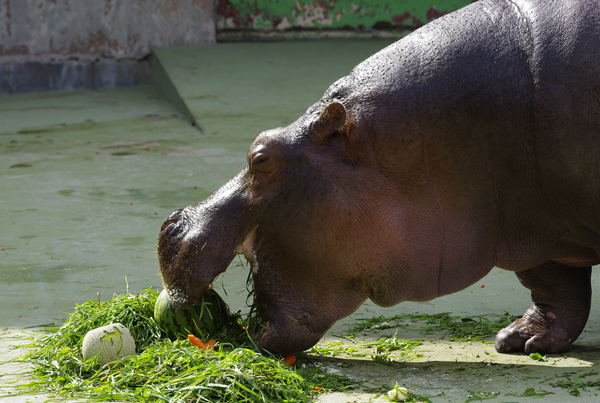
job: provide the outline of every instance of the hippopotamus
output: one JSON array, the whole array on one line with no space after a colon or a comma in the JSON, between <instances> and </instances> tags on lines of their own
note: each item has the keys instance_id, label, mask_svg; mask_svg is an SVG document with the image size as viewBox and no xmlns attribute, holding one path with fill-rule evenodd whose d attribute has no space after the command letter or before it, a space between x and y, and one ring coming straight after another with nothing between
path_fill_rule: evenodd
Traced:
<instances>
[{"instance_id":1,"label":"hippopotamus","mask_svg":"<svg viewBox=\"0 0 600 403\"><path fill-rule=\"evenodd\" d=\"M354 312L367 299L387 308L403 301L426 301L461 290L482 279L494 266L514 272L522 284L531 291L533 306L496 336L495 347L499 352L552 353L566 352L581 333L589 315L591 296L591 266L600 262L600 7L596 0L480 0L431 22L367 59L328 88L323 96L291 125L261 132L249 148L246 167L206 200L174 212L163 224L159 235L158 254L163 282L173 302L180 307L190 307L239 253L249 261L257 304L266 312L264 328L254 335L260 349L277 355L304 351L314 345L336 321Z\"/></svg>"}]
</instances>

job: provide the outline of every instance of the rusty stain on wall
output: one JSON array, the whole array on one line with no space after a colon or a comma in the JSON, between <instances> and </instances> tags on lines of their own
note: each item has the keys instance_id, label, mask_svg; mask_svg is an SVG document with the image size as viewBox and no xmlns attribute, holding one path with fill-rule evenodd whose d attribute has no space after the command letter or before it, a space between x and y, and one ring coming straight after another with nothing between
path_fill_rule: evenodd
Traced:
<instances>
[{"instance_id":1,"label":"rusty stain on wall","mask_svg":"<svg viewBox=\"0 0 600 403\"><path fill-rule=\"evenodd\" d=\"M104 14L107 15L111 12L110 11L112 8L111 0L106 0L104 10Z\"/></svg>"},{"instance_id":2,"label":"rusty stain on wall","mask_svg":"<svg viewBox=\"0 0 600 403\"><path fill-rule=\"evenodd\" d=\"M7 48L5 48L1 43L0 46L0 54L13 55L25 55L29 53L29 50L27 46L23 45L18 45L13 47Z\"/></svg>"},{"instance_id":3,"label":"rusty stain on wall","mask_svg":"<svg viewBox=\"0 0 600 403\"><path fill-rule=\"evenodd\" d=\"M396 1L366 0L257 0L217 0L217 30L224 31L231 29L261 30L286 29L397 29L416 28L451 11L458 9L472 2L472 0L400 0Z\"/></svg>"},{"instance_id":4,"label":"rusty stain on wall","mask_svg":"<svg viewBox=\"0 0 600 403\"><path fill-rule=\"evenodd\" d=\"M179 3L179 0L161 0L157 5L157 10L161 11L162 14L178 13L181 11Z\"/></svg>"},{"instance_id":5,"label":"rusty stain on wall","mask_svg":"<svg viewBox=\"0 0 600 403\"><path fill-rule=\"evenodd\" d=\"M0 0L0 55L25 55L45 57L56 59L69 57L92 58L100 57L141 59L149 54L151 46L163 46L177 44L193 44L214 43L216 39L213 0L195 0L191 1L171 0Z\"/></svg>"}]
</instances>

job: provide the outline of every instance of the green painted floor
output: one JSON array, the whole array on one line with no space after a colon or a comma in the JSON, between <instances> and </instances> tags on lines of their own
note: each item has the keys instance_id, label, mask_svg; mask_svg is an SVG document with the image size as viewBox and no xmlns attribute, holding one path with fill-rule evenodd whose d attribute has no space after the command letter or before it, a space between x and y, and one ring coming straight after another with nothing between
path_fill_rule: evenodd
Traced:
<instances>
[{"instance_id":1,"label":"green painted floor","mask_svg":"<svg viewBox=\"0 0 600 403\"><path fill-rule=\"evenodd\" d=\"M0 100L0 115L4 124L0 133L0 175L3 190L0 205L2 232L0 236L0 278L3 288L3 308L0 312L0 323L5 326L31 326L60 321L63 317L61 312L70 311L74 303L95 298L97 291L106 298L126 290L126 277L131 291L160 285L154 247L160 226L173 209L204 198L244 164L247 145L243 142L220 142L202 135L180 118L172 107L160 99L152 86L98 91L13 95Z\"/></svg>"},{"instance_id":2,"label":"green painted floor","mask_svg":"<svg viewBox=\"0 0 600 403\"><path fill-rule=\"evenodd\" d=\"M195 127L151 86L87 91L18 94L0 97L0 328L0 363L16 353L6 335L17 335L22 328L60 322L75 304L96 298L98 291L104 300L127 289L134 293L148 287L161 288L154 246L162 223L172 211L203 200L245 166L246 153L253 139L263 130L291 123L319 98L330 84L349 72L356 64L387 45L389 41L327 41L319 42L240 43L211 46L158 48L154 50L182 100L201 128ZM342 366L349 375L368 378L373 384L398 382L432 398L434 402L463 402L475 386L498 391L496 402L528 401L532 398L505 396L511 390L522 392L529 387L553 391L543 401L598 402L599 388L589 388L576 398L563 389L551 387L539 377L595 370L600 362L600 330L598 302L595 297L590 322L568 360L534 364L522 356L495 355L493 366L469 356L469 346L456 346L465 351L453 355L446 351L448 344L430 344L422 361L389 367L341 359L331 360L332 372ZM461 292L426 303L406 303L384 310L367 301L356 314L334 326L325 345L357 318L399 314L452 312L459 315L520 314L531 305L528 293L511 273L496 269L481 282ZM227 272L214 285L234 310L245 309L247 271L237 258ZM322 397L321 402L367 401L375 396L335 394ZM0 386L9 380L14 368L0 365ZM0 401L28 401L9 397ZM492 346L481 347L494 354ZM593 285L600 285L596 273Z\"/></svg>"}]
</instances>

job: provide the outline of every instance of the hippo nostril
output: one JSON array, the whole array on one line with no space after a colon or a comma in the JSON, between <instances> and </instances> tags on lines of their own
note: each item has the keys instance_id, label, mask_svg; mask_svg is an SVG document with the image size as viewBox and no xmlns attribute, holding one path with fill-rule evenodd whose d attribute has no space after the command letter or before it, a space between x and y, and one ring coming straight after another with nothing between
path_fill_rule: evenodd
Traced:
<instances>
[{"instance_id":1,"label":"hippo nostril","mask_svg":"<svg viewBox=\"0 0 600 403\"><path fill-rule=\"evenodd\" d=\"M161 232L163 235L170 236L177 232L176 229L176 225L171 225L176 223L174 222L169 220L164 223L163 224L161 228Z\"/></svg>"},{"instance_id":2,"label":"hippo nostril","mask_svg":"<svg viewBox=\"0 0 600 403\"><path fill-rule=\"evenodd\" d=\"M167 220L165 221L161 227L161 232L165 231L165 229L170 229L166 232L169 233L173 232L174 226L170 225L179 222L180 214L183 210L184 209L180 209L175 212L171 214Z\"/></svg>"},{"instance_id":3,"label":"hippo nostril","mask_svg":"<svg viewBox=\"0 0 600 403\"><path fill-rule=\"evenodd\" d=\"M179 209L173 213L168 217L168 221L175 222L176 222L179 220L181 212L183 211L183 209Z\"/></svg>"}]
</instances>

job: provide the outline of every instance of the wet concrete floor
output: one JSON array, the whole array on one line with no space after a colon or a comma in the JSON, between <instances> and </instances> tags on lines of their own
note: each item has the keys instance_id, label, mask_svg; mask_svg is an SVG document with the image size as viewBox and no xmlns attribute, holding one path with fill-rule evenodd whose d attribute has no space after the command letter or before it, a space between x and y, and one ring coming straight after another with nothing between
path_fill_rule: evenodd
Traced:
<instances>
[{"instance_id":1,"label":"wet concrete floor","mask_svg":"<svg viewBox=\"0 0 600 403\"><path fill-rule=\"evenodd\" d=\"M361 61L391 42L387 41L250 43L213 46L160 48L156 50L177 90L201 128L194 127L151 86L105 90L20 94L0 97L0 302L0 363L19 352L9 347L24 328L60 323L76 304L95 298L99 291L103 300L127 290L137 292L148 287L161 288L155 246L160 225L172 211L204 199L244 167L249 143L263 130L291 123L322 95L327 87ZM403 338L427 338L420 348L423 357L384 365L365 357L340 356L322 361L332 371L367 380L371 386L401 384L438 402L460 402L484 396L499 402L528 401L534 397L520 396L529 388L548 391L543 401L598 402L599 387L580 388L579 398L569 394L569 389L552 386L557 380L596 371L600 356L600 326L598 319L598 300L594 298L590 322L572 352L539 363L523 355L498 355L490 344L450 342L402 328L396 334ZM341 341L349 345L353 343L335 336L345 332L356 319L385 315L450 312L460 315L522 314L530 305L529 295L513 274L495 268L487 277L467 290L426 303L405 303L384 310L367 301L353 316L337 323L320 345ZM214 285L234 310L245 309L247 271L237 258L227 272ZM388 401L373 394L331 394L320 397L321 402ZM0 385L19 378L13 374L22 369L0 364ZM390 329L359 334L361 340L375 339ZM19 400L8 396L1 401L42 401L40 396ZM597 273L593 279L594 287L599 282ZM582 379L598 379L595 374Z\"/></svg>"}]
</instances>

